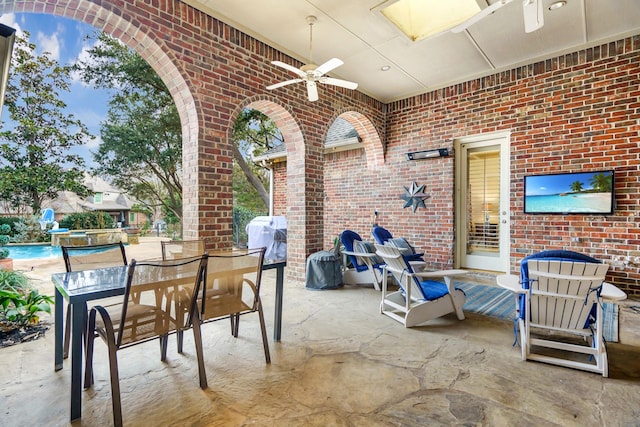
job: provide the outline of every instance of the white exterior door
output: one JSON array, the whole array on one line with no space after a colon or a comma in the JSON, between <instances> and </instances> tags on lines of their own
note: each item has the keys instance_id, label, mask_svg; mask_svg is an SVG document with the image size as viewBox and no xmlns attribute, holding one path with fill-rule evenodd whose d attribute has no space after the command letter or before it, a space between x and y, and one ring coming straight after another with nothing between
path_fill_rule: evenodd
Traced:
<instances>
[{"instance_id":1,"label":"white exterior door","mask_svg":"<svg viewBox=\"0 0 640 427\"><path fill-rule=\"evenodd\" d=\"M509 234L510 230L509 193L509 133L499 133L458 139L454 141L456 152L456 259L459 267L502 272L507 272L509 268Z\"/></svg>"}]
</instances>

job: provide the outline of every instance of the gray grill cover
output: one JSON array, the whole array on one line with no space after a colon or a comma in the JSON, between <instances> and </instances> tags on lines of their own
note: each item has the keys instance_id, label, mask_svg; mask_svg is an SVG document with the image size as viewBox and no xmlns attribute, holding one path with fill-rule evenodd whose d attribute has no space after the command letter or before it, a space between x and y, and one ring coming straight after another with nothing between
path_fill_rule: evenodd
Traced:
<instances>
[{"instance_id":1,"label":"gray grill cover","mask_svg":"<svg viewBox=\"0 0 640 427\"><path fill-rule=\"evenodd\" d=\"M307 260L306 277L306 289L321 290L335 289L341 286L342 282L341 260L333 252L327 251L320 251L309 256Z\"/></svg>"},{"instance_id":2,"label":"gray grill cover","mask_svg":"<svg viewBox=\"0 0 640 427\"><path fill-rule=\"evenodd\" d=\"M287 231L286 220L285 216L258 216L252 220L247 224L246 229L248 236L248 247L253 248L266 247L265 259L272 260L282 260L286 259L287 250L286 235Z\"/></svg>"}]
</instances>

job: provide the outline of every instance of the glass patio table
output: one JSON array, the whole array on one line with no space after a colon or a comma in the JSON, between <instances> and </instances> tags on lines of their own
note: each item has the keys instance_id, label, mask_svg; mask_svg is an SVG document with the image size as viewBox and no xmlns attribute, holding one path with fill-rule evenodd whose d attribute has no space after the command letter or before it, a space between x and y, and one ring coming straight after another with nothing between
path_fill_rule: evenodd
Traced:
<instances>
[{"instance_id":1,"label":"glass patio table","mask_svg":"<svg viewBox=\"0 0 640 427\"><path fill-rule=\"evenodd\" d=\"M71 422L81 418L83 346L83 330L86 326L87 316L87 303L90 301L124 294L127 277L127 266L119 266L98 269L64 273L57 273L52 275L52 281L55 286L55 352L54 359L56 371L63 369L63 298L68 302L68 308L71 312L71 395L70 418ZM274 327L274 341L280 341L281 335L284 271L287 261L280 260L263 263L263 270L276 269L276 281Z\"/></svg>"}]
</instances>

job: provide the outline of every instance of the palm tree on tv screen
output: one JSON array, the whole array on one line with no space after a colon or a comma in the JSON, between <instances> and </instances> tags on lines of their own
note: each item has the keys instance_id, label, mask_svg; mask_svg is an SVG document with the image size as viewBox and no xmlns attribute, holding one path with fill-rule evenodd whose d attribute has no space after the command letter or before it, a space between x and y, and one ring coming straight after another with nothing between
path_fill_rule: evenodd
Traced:
<instances>
[{"instance_id":1,"label":"palm tree on tv screen","mask_svg":"<svg viewBox=\"0 0 640 427\"><path fill-rule=\"evenodd\" d=\"M583 189L583 183L579 181L574 181L571 185L570 187L572 192L581 192Z\"/></svg>"},{"instance_id":2,"label":"palm tree on tv screen","mask_svg":"<svg viewBox=\"0 0 640 427\"><path fill-rule=\"evenodd\" d=\"M594 190L601 192L612 192L612 174L606 175L603 173L596 173L591 179L590 183Z\"/></svg>"}]
</instances>

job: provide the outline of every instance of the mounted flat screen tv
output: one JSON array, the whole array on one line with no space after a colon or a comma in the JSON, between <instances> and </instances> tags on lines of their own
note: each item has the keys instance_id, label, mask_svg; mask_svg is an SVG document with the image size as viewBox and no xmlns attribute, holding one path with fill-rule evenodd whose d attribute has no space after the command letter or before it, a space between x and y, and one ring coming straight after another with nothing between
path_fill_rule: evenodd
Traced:
<instances>
[{"instance_id":1,"label":"mounted flat screen tv","mask_svg":"<svg viewBox=\"0 0 640 427\"><path fill-rule=\"evenodd\" d=\"M614 171L608 171L581 172L524 176L524 213L531 214L613 214L615 202L614 189Z\"/></svg>"}]
</instances>

